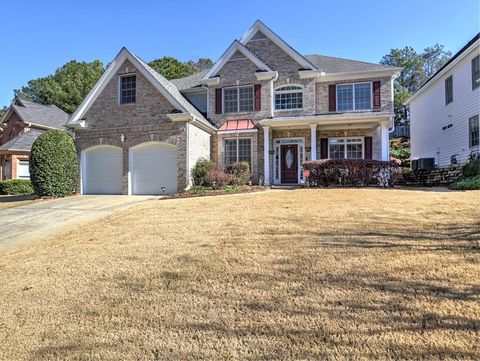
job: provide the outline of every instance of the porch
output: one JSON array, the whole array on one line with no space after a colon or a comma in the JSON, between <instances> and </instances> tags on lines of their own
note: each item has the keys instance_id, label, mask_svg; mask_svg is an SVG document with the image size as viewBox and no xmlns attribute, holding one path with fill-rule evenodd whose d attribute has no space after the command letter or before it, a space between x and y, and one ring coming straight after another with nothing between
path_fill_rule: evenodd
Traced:
<instances>
[{"instance_id":1,"label":"porch","mask_svg":"<svg viewBox=\"0 0 480 361\"><path fill-rule=\"evenodd\" d=\"M385 115L367 118L351 119L323 119L319 117L307 119L268 119L261 121L263 141L258 140L258 154L263 159L258 163L263 163L264 185L295 184L301 184L305 183L302 166L305 161L321 159L371 159L388 161L389 157L389 135L390 117Z\"/></svg>"}]
</instances>

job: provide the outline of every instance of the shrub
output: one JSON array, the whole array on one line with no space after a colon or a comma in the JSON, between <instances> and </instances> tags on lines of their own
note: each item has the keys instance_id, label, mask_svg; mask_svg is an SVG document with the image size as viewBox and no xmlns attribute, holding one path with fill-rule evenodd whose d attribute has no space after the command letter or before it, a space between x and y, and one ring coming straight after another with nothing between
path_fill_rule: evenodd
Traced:
<instances>
[{"instance_id":1,"label":"shrub","mask_svg":"<svg viewBox=\"0 0 480 361\"><path fill-rule=\"evenodd\" d=\"M77 185L78 165L77 154L73 140L66 132L59 130L48 130L37 138L32 147L30 158L30 175L33 188L36 194L42 196L46 195L51 196L60 197L73 194Z\"/></svg>"},{"instance_id":2,"label":"shrub","mask_svg":"<svg viewBox=\"0 0 480 361\"><path fill-rule=\"evenodd\" d=\"M472 160L465 164L462 168L462 179L473 177L480 175L480 159L474 159L476 160Z\"/></svg>"},{"instance_id":3,"label":"shrub","mask_svg":"<svg viewBox=\"0 0 480 361\"><path fill-rule=\"evenodd\" d=\"M480 175L477 175L477 176L464 179L450 185L449 188L453 190L476 190L480 189Z\"/></svg>"},{"instance_id":4,"label":"shrub","mask_svg":"<svg viewBox=\"0 0 480 361\"><path fill-rule=\"evenodd\" d=\"M215 189L217 189L225 186L231 184L232 180L232 175L226 173L221 170L221 169L217 167L209 170L207 180L208 178L208 184L212 186Z\"/></svg>"},{"instance_id":5,"label":"shrub","mask_svg":"<svg viewBox=\"0 0 480 361\"><path fill-rule=\"evenodd\" d=\"M231 175L231 184L239 186L248 184L250 180L250 170L248 162L240 162L238 163L233 163L226 166L226 172Z\"/></svg>"},{"instance_id":6,"label":"shrub","mask_svg":"<svg viewBox=\"0 0 480 361\"><path fill-rule=\"evenodd\" d=\"M307 179L311 185L324 186L330 186L334 185L345 186L369 186L374 185L387 187L395 185L399 168L397 164L393 162L370 160L321 160L308 162L304 164L304 170L309 170L310 173Z\"/></svg>"},{"instance_id":7,"label":"shrub","mask_svg":"<svg viewBox=\"0 0 480 361\"><path fill-rule=\"evenodd\" d=\"M35 194L31 184L30 180L24 179L12 179L8 180L0 181L0 195L30 195Z\"/></svg>"},{"instance_id":8,"label":"shrub","mask_svg":"<svg viewBox=\"0 0 480 361\"><path fill-rule=\"evenodd\" d=\"M390 154L393 157L398 159L402 161L409 158L411 154L410 148L406 147L398 147L400 148L391 149Z\"/></svg>"},{"instance_id":9,"label":"shrub","mask_svg":"<svg viewBox=\"0 0 480 361\"><path fill-rule=\"evenodd\" d=\"M210 186L211 184L209 183L208 176L210 171L215 168L215 162L205 159L199 159L195 165L192 170L192 178L194 186Z\"/></svg>"}]
</instances>

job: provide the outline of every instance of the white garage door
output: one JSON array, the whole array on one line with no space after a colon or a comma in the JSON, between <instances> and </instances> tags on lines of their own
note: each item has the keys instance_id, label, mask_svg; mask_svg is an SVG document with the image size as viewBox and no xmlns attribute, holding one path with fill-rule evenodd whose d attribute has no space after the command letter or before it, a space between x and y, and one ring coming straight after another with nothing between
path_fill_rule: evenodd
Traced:
<instances>
[{"instance_id":1,"label":"white garage door","mask_svg":"<svg viewBox=\"0 0 480 361\"><path fill-rule=\"evenodd\" d=\"M149 142L131 148L130 151L131 189L131 193L137 195L156 195L163 194L162 186L167 194L177 192L177 151L176 146L164 143L156 142Z\"/></svg>"},{"instance_id":2,"label":"white garage door","mask_svg":"<svg viewBox=\"0 0 480 361\"><path fill-rule=\"evenodd\" d=\"M97 146L88 149L83 152L82 159L82 180L83 194L122 194L122 176L123 172L122 149L114 146Z\"/></svg>"}]
</instances>

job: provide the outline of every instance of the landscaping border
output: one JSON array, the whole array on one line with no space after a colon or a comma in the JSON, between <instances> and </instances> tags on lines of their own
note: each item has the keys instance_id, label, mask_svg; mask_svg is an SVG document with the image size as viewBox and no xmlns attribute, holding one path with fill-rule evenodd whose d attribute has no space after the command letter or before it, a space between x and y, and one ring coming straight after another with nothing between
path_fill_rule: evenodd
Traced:
<instances>
[{"instance_id":1,"label":"landscaping border","mask_svg":"<svg viewBox=\"0 0 480 361\"><path fill-rule=\"evenodd\" d=\"M228 191L220 189L216 190L210 189L212 190L204 190L204 192L193 192L177 193L160 198L161 200L172 199L179 199L190 198L203 197L214 196L229 195L251 193L262 192L267 190L267 188L263 186L254 186L247 188L241 188L235 191Z\"/></svg>"}]
</instances>

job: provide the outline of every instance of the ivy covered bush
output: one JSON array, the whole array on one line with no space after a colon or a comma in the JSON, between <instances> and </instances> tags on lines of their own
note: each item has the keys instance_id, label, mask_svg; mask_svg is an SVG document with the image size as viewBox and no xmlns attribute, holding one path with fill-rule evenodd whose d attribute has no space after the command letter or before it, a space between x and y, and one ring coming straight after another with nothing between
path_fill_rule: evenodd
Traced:
<instances>
[{"instance_id":1,"label":"ivy covered bush","mask_svg":"<svg viewBox=\"0 0 480 361\"><path fill-rule=\"evenodd\" d=\"M48 196L61 197L73 194L76 188L78 172L78 163L76 151L73 140L66 132L59 130L49 130L39 136L32 146L30 158L30 177L33 188L36 194L42 196Z\"/></svg>"},{"instance_id":2,"label":"ivy covered bush","mask_svg":"<svg viewBox=\"0 0 480 361\"><path fill-rule=\"evenodd\" d=\"M399 167L396 163L387 161L369 160L320 160L318 161L311 161L304 164L302 168L308 172L307 181L313 186L379 186L385 187L392 186L396 184Z\"/></svg>"},{"instance_id":3,"label":"ivy covered bush","mask_svg":"<svg viewBox=\"0 0 480 361\"><path fill-rule=\"evenodd\" d=\"M0 181L0 195L30 195L35 194L31 184L30 180L24 179L10 179L6 180Z\"/></svg>"}]
</instances>

